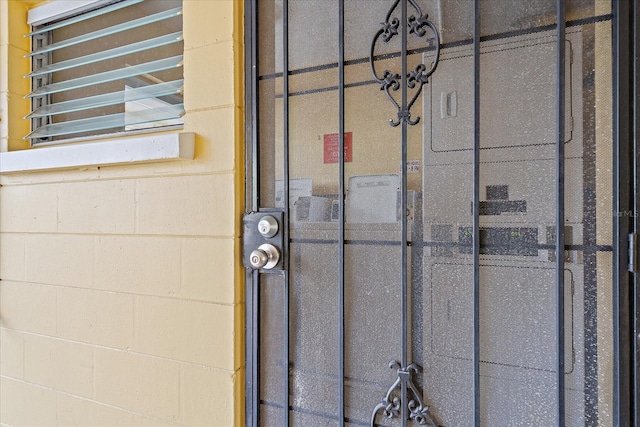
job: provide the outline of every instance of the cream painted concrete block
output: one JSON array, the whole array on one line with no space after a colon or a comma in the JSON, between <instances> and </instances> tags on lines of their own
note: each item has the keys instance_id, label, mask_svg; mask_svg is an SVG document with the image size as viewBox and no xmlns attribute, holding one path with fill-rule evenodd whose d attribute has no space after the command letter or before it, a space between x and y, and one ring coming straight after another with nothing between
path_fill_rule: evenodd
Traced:
<instances>
[{"instance_id":1,"label":"cream painted concrete block","mask_svg":"<svg viewBox=\"0 0 640 427\"><path fill-rule=\"evenodd\" d=\"M130 165L115 165L101 166L98 172L99 179L124 179L146 177L184 175L185 166L191 164L192 160L188 161L161 161L145 163L139 163L134 166Z\"/></svg>"},{"instance_id":2,"label":"cream painted concrete block","mask_svg":"<svg viewBox=\"0 0 640 427\"><path fill-rule=\"evenodd\" d=\"M8 32L8 42L12 45L25 50L29 50L29 39L22 36L28 33L30 29L27 23L27 13L29 6L28 2L20 1L9 1L7 6L8 18L7 20L9 25Z\"/></svg>"},{"instance_id":3,"label":"cream painted concrete block","mask_svg":"<svg viewBox=\"0 0 640 427\"><path fill-rule=\"evenodd\" d=\"M178 363L158 358L101 348L97 348L95 356L95 399L110 405L173 422L179 418L180 370Z\"/></svg>"},{"instance_id":4,"label":"cream painted concrete block","mask_svg":"<svg viewBox=\"0 0 640 427\"><path fill-rule=\"evenodd\" d=\"M97 181L61 184L59 188L58 221L58 231L67 233L102 233L129 234L134 232L135 222L134 218L135 212L135 193L133 180L115 180L113 181Z\"/></svg>"},{"instance_id":5,"label":"cream painted concrete block","mask_svg":"<svg viewBox=\"0 0 640 427\"><path fill-rule=\"evenodd\" d=\"M228 238L184 238L182 245L182 272L179 296L184 298L221 303L232 304L236 297L234 287L234 270L235 266L234 239Z\"/></svg>"},{"instance_id":6,"label":"cream painted concrete block","mask_svg":"<svg viewBox=\"0 0 640 427\"><path fill-rule=\"evenodd\" d=\"M0 278L3 280L13 280L20 281L24 280L25 274L25 235L9 233L0 233Z\"/></svg>"},{"instance_id":7,"label":"cream painted concrete block","mask_svg":"<svg viewBox=\"0 0 640 427\"><path fill-rule=\"evenodd\" d=\"M181 239L170 237L124 236L102 236L96 238L96 251L95 284L96 288L101 289L126 292L137 294L146 294L166 296L177 294L181 280Z\"/></svg>"},{"instance_id":8,"label":"cream painted concrete block","mask_svg":"<svg viewBox=\"0 0 640 427\"><path fill-rule=\"evenodd\" d=\"M104 166L99 169L99 177L102 179L127 178L138 178L142 177L167 176L184 175L184 171L186 166L192 163L191 159L190 161L162 161L136 164L134 168L130 165L120 165Z\"/></svg>"},{"instance_id":9,"label":"cream painted concrete block","mask_svg":"<svg viewBox=\"0 0 640 427\"><path fill-rule=\"evenodd\" d=\"M185 424L191 426L234 426L234 389L233 372L222 370L190 365L183 365L181 369L181 421Z\"/></svg>"},{"instance_id":10,"label":"cream painted concrete block","mask_svg":"<svg viewBox=\"0 0 640 427\"><path fill-rule=\"evenodd\" d=\"M7 50L10 72L7 76L9 85L8 90L9 93L14 93L23 96L30 92L30 80L23 77L29 73L30 73L30 59L23 57L30 51L11 45L9 45Z\"/></svg>"},{"instance_id":11,"label":"cream painted concrete block","mask_svg":"<svg viewBox=\"0 0 640 427\"><path fill-rule=\"evenodd\" d=\"M15 282L3 280L0 283L0 327L48 335L55 335L57 329L56 310L56 289L49 286Z\"/></svg>"},{"instance_id":12,"label":"cream painted concrete block","mask_svg":"<svg viewBox=\"0 0 640 427\"><path fill-rule=\"evenodd\" d=\"M30 101L23 97L30 92L30 80L23 77L30 72L30 60L24 56L29 52L30 39L23 37L29 30L26 20L26 11L28 4L21 1L10 1L5 9L7 16L1 18L6 19L7 40L9 44L2 51L3 55L0 63L6 63L7 67L1 74L5 73L7 87L1 88L6 91L8 102L8 120L3 124L8 125L9 139L9 145L14 149L23 147L23 143L17 145L11 141L25 136L29 131L30 121L23 118L29 112Z\"/></svg>"},{"instance_id":13,"label":"cream painted concrete block","mask_svg":"<svg viewBox=\"0 0 640 427\"><path fill-rule=\"evenodd\" d=\"M74 288L60 288L57 293L58 329L58 336L87 343L122 349L128 348L133 341L134 328L133 324L134 318L133 295L129 294Z\"/></svg>"},{"instance_id":14,"label":"cream painted concrete block","mask_svg":"<svg viewBox=\"0 0 640 427\"><path fill-rule=\"evenodd\" d=\"M137 191L138 210L136 232L149 234L199 235L216 236L234 236L234 178L232 174L213 174L176 177L143 179L138 182Z\"/></svg>"},{"instance_id":15,"label":"cream painted concrete block","mask_svg":"<svg viewBox=\"0 0 640 427\"><path fill-rule=\"evenodd\" d=\"M8 23L9 11L8 13L9 2L0 2L0 52L2 61L0 61L0 75L3 75L7 73L7 65L5 59L7 54L3 54L3 50L5 52L9 44L9 27ZM5 78L0 78L0 93L7 90Z\"/></svg>"},{"instance_id":16,"label":"cream painted concrete block","mask_svg":"<svg viewBox=\"0 0 640 427\"><path fill-rule=\"evenodd\" d=\"M11 149L21 149L21 147L29 147L29 142L23 139L30 131L30 122L23 117L28 114L30 110L30 105L27 99L24 98L24 94L28 94L28 91L22 92L14 92L12 91L8 93L7 100L9 116L8 117L8 136Z\"/></svg>"},{"instance_id":17,"label":"cream painted concrete block","mask_svg":"<svg viewBox=\"0 0 640 427\"><path fill-rule=\"evenodd\" d=\"M225 369L232 370L234 353L233 343L234 327L233 307L216 304L166 298L138 296L136 300L136 327L135 338L132 349L141 353L153 355Z\"/></svg>"},{"instance_id":18,"label":"cream painted concrete block","mask_svg":"<svg viewBox=\"0 0 640 427\"><path fill-rule=\"evenodd\" d=\"M44 235L34 234L26 237L25 261L26 267L26 279L33 282L41 283L83 287L91 287L93 280L93 268L94 240L93 236L71 235Z\"/></svg>"},{"instance_id":19,"label":"cream painted concrete block","mask_svg":"<svg viewBox=\"0 0 640 427\"><path fill-rule=\"evenodd\" d=\"M24 379L28 382L34 383L76 395L91 398L93 394L93 347L64 340L33 335L26 335L24 339Z\"/></svg>"},{"instance_id":20,"label":"cream painted concrete block","mask_svg":"<svg viewBox=\"0 0 640 427\"><path fill-rule=\"evenodd\" d=\"M132 426L137 427L174 427L179 426L184 427L184 424L178 423L170 420L166 420L160 419L150 416L142 416L137 414L133 414L132 419Z\"/></svg>"},{"instance_id":21,"label":"cream painted concrete block","mask_svg":"<svg viewBox=\"0 0 640 427\"><path fill-rule=\"evenodd\" d=\"M11 426L46 426L55 425L56 421L56 397L55 392L33 385L28 384L20 381L2 377L0 380L0 420L4 425Z\"/></svg>"},{"instance_id":22,"label":"cream painted concrete block","mask_svg":"<svg viewBox=\"0 0 640 427\"><path fill-rule=\"evenodd\" d=\"M54 184L65 182L82 181L96 179L100 178L98 169L73 170L69 169L62 172L58 170L54 171L43 171L36 173L26 173L4 174L0 174L0 184L8 186L21 185Z\"/></svg>"},{"instance_id":23,"label":"cream painted concrete block","mask_svg":"<svg viewBox=\"0 0 640 427\"><path fill-rule=\"evenodd\" d=\"M236 149L236 143L234 133L234 107L225 107L217 109L190 112L185 115L185 129L196 133L195 159L188 166L188 172L214 172L231 171L235 169Z\"/></svg>"},{"instance_id":24,"label":"cream painted concrete block","mask_svg":"<svg viewBox=\"0 0 640 427\"><path fill-rule=\"evenodd\" d=\"M0 123L5 123L2 125L0 125L0 136L2 147L2 152L7 151L7 147L9 135L9 130L7 125L5 125L8 121L8 95L6 90L0 90ZM6 51L6 47L0 46L0 58L3 58L4 52ZM2 86L4 81L0 77L0 86ZM2 72L0 67L0 74Z\"/></svg>"},{"instance_id":25,"label":"cream painted concrete block","mask_svg":"<svg viewBox=\"0 0 640 427\"><path fill-rule=\"evenodd\" d=\"M185 109L187 113L195 109L206 109L234 105L234 61L233 40L226 41L189 50L185 50L184 54L185 102Z\"/></svg>"},{"instance_id":26,"label":"cream painted concrete block","mask_svg":"<svg viewBox=\"0 0 640 427\"><path fill-rule=\"evenodd\" d=\"M30 148L29 143L29 142L23 139L19 139L11 138L8 141L8 146L10 150L23 150L28 149ZM19 136L23 133L18 133Z\"/></svg>"},{"instance_id":27,"label":"cream painted concrete block","mask_svg":"<svg viewBox=\"0 0 640 427\"><path fill-rule=\"evenodd\" d=\"M185 51L202 46L226 40L231 38L233 34L233 15L234 9L233 0L219 0L211 1L187 0L183 2L183 28L184 26Z\"/></svg>"},{"instance_id":28,"label":"cream painted concrete block","mask_svg":"<svg viewBox=\"0 0 640 427\"><path fill-rule=\"evenodd\" d=\"M3 376L19 379L24 379L24 345L23 334L21 332L13 330L0 328L0 375Z\"/></svg>"},{"instance_id":29,"label":"cream painted concrete block","mask_svg":"<svg viewBox=\"0 0 640 427\"><path fill-rule=\"evenodd\" d=\"M56 402L57 408L57 425L68 427L84 427L88 426L99 427L128 426L137 426L132 420L134 415L127 411L77 397L58 393Z\"/></svg>"},{"instance_id":30,"label":"cream painted concrete block","mask_svg":"<svg viewBox=\"0 0 640 427\"><path fill-rule=\"evenodd\" d=\"M17 232L23 231L28 232L55 232L57 228L57 209L58 185L54 184L40 185L6 186L0 187L0 201L2 205L0 212L0 229L4 232L10 231Z\"/></svg>"},{"instance_id":31,"label":"cream painted concrete block","mask_svg":"<svg viewBox=\"0 0 640 427\"><path fill-rule=\"evenodd\" d=\"M16 92L29 91L29 80L23 77L30 72L30 66L29 59L24 57L29 51L29 40L26 39L27 44L23 47L2 43L0 46L0 52L2 55L2 61L0 61L0 71L3 77L0 87L0 92L8 92L12 91ZM18 36L22 39L22 33ZM2 25L0 21L0 26Z\"/></svg>"}]
</instances>

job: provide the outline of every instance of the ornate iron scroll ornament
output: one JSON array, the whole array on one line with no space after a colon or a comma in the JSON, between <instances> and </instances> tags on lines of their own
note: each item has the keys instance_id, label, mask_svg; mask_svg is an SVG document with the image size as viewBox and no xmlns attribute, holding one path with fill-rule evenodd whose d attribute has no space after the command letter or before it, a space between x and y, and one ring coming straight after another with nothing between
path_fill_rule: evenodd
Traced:
<instances>
[{"instance_id":1,"label":"ornate iron scroll ornament","mask_svg":"<svg viewBox=\"0 0 640 427\"><path fill-rule=\"evenodd\" d=\"M381 27L375 35L371 45L370 58L370 63L373 76L380 85L396 108L398 120L389 119L390 126L397 127L403 120L412 125L419 123L420 117L411 120L410 110L422 91L423 86L436 69L439 59L439 50L440 42L438 33L434 24L428 19L428 15L423 15L420 8L414 0L403 0L409 2L418 16L410 15L407 20L406 29L400 27L400 19L393 16L401 0L396 0L387 14L385 22L381 23ZM399 35L399 29L421 38L427 35L427 27L433 32L434 39L428 39L428 46L433 46L435 50L435 57L427 72L427 65L419 64L413 71L402 70L406 77L406 84L408 88L415 89L413 97L407 104L405 99L400 103L393 97L390 91L396 91L401 88L402 76L387 69L380 76L375 67L375 48L379 38L385 43L390 42L395 36ZM406 45L401 48L406 51Z\"/></svg>"},{"instance_id":2,"label":"ornate iron scroll ornament","mask_svg":"<svg viewBox=\"0 0 640 427\"><path fill-rule=\"evenodd\" d=\"M439 59L440 40L436 27L420 9L414 0L395 0L379 30L374 37L371 45L370 62L372 74L397 110L397 121L389 120L390 125L395 127L403 123L403 147L406 142L406 125L414 125L419 122L420 116L412 120L410 110L420 95L423 87L436 69ZM420 368L414 363L409 364L406 359L408 343L403 333L403 362L391 361L388 367L397 369L397 378L381 402L374 408L371 418L371 427L375 426L376 418L381 414L389 419L401 417L403 427L409 419L423 426L438 427L429 413L429 407L424 405L420 392L413 382L413 374L419 372ZM402 64L400 74L386 69L381 75L376 71L375 56L376 45L380 39L385 43L389 43L396 35L401 37L401 51ZM434 58L429 67L421 63L410 71L407 63L407 39L410 34L421 38L427 36L428 28L434 36L427 39L427 48L433 48ZM391 92L401 90L400 103L395 99ZM408 4L412 6L414 14L408 14ZM399 3L401 18L396 17ZM409 90L412 94L409 101ZM407 326L403 319L403 327Z\"/></svg>"},{"instance_id":3,"label":"ornate iron scroll ornament","mask_svg":"<svg viewBox=\"0 0 640 427\"><path fill-rule=\"evenodd\" d=\"M393 369L397 369L398 377L385 396L379 404L374 409L371 419L371 427L375 427L375 421L379 413L389 419L396 418L400 416L402 412L401 407L402 404L401 399L398 395L406 387L407 392L411 392L413 399L407 395L408 418L417 422L421 425L434 427L438 427L429 413L429 406L424 405L420 393L415 385L413 384L412 373L417 373L421 370L414 362L405 368L402 367L399 361L394 361L389 362L389 368Z\"/></svg>"}]
</instances>

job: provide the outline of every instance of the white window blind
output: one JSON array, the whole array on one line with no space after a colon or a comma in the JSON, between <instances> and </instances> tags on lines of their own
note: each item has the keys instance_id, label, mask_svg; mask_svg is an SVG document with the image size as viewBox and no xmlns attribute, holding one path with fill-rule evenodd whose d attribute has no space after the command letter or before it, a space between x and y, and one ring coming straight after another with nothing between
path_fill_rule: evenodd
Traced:
<instances>
[{"instance_id":1,"label":"white window blind","mask_svg":"<svg viewBox=\"0 0 640 427\"><path fill-rule=\"evenodd\" d=\"M98 2L100 7L66 15L33 27L32 32L26 35L32 38L31 62L33 71L26 76L32 82L32 91L28 96L31 100L32 110L26 118L31 119L31 132L26 136L34 145L59 142L75 138L153 128L181 125L184 112L183 95L183 63L182 2L178 0L125 0L116 2Z\"/></svg>"}]
</instances>

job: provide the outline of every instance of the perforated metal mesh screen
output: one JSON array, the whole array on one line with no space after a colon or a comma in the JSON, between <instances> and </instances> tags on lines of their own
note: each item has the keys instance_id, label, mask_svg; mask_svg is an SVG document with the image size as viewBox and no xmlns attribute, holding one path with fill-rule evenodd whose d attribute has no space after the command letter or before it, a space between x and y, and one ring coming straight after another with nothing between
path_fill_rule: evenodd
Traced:
<instances>
[{"instance_id":1,"label":"perforated metal mesh screen","mask_svg":"<svg viewBox=\"0 0 640 427\"><path fill-rule=\"evenodd\" d=\"M613 217L630 213L613 212L611 21L610 2L567 1L564 43L558 43L555 2L537 1L506 8L504 2L482 2L479 68L474 68L473 2L418 2L439 31L440 48L437 67L411 105L411 120L421 117L416 125L389 127L389 121L399 120L396 109L372 75L372 41L382 22L397 15L389 1L259 1L259 78L258 113L261 206L287 209L289 237L287 273L260 274L259 425L412 425L421 420L440 426L561 425L587 425L613 425ZM420 64L432 64L436 56L432 41L408 38L406 67L410 72ZM403 57L395 38L373 49L374 70L397 70ZM563 100L558 95L558 70L564 70ZM564 127L557 127L559 99L563 105ZM564 252L557 254L558 231L564 241ZM405 421L396 409L417 417Z\"/></svg>"}]
</instances>

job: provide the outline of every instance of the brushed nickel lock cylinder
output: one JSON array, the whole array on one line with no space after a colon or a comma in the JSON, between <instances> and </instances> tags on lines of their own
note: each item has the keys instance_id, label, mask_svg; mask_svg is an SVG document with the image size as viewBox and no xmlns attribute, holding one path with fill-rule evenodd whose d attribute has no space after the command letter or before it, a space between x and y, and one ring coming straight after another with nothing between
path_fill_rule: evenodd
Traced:
<instances>
[{"instance_id":1,"label":"brushed nickel lock cylinder","mask_svg":"<svg viewBox=\"0 0 640 427\"><path fill-rule=\"evenodd\" d=\"M258 223L258 230L261 235L266 238L270 238L276 235L279 229L277 219L270 215L266 215L262 217Z\"/></svg>"},{"instance_id":2,"label":"brushed nickel lock cylinder","mask_svg":"<svg viewBox=\"0 0 640 427\"><path fill-rule=\"evenodd\" d=\"M251 266L256 269L271 269L277 265L280 258L280 254L277 248L271 244L266 243L261 245L250 254L249 259Z\"/></svg>"}]
</instances>

